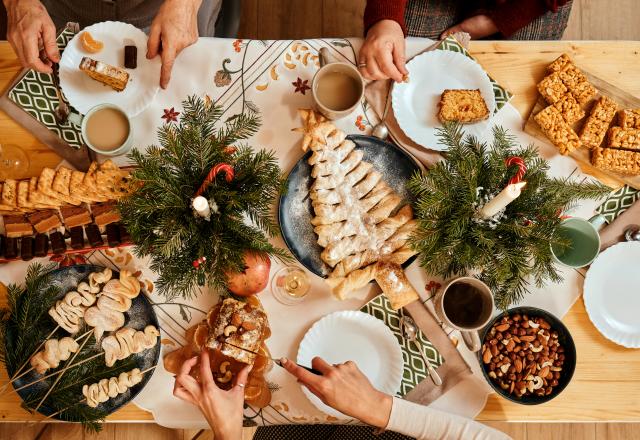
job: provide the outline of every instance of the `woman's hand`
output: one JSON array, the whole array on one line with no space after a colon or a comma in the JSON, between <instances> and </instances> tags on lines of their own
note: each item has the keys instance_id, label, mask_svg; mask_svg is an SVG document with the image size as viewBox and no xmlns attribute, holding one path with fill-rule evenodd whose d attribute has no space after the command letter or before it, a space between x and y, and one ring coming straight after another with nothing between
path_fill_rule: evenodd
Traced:
<instances>
[{"instance_id":1,"label":"woman's hand","mask_svg":"<svg viewBox=\"0 0 640 440\"><path fill-rule=\"evenodd\" d=\"M22 65L43 73L52 73L51 62L59 62L60 56L56 41L56 31L55 26L46 9L39 0L4 0L7 11L8 21L7 37ZM40 56L40 50L41 46L48 60L43 62Z\"/></svg>"},{"instance_id":2,"label":"woman's hand","mask_svg":"<svg viewBox=\"0 0 640 440\"><path fill-rule=\"evenodd\" d=\"M330 365L321 358L317 357L312 360L312 367L321 372L322 376L313 374L302 368L293 362L282 358L283 367L326 404L345 414L358 419L367 424L380 428L385 428L389 420L392 404L392 397L375 389L364 375L352 361L334 366Z\"/></svg>"},{"instance_id":3,"label":"woman's hand","mask_svg":"<svg viewBox=\"0 0 640 440\"><path fill-rule=\"evenodd\" d=\"M467 19L456 25L444 31L441 35L441 40L457 32L466 32L470 35L471 39L480 39L497 33L498 29L492 19L486 15L477 15Z\"/></svg>"},{"instance_id":4,"label":"woman's hand","mask_svg":"<svg viewBox=\"0 0 640 440\"><path fill-rule=\"evenodd\" d=\"M244 396L244 387L247 381L251 366L245 367L236 377L234 385L229 391L220 390L216 385L211 371L208 350L204 349L200 356L200 383L193 377L189 375L190 371L198 362L198 357L194 357L184 362L179 373L176 377L173 394L180 399L196 405L204 415L212 429L216 440L237 440L242 438L242 427Z\"/></svg>"},{"instance_id":5,"label":"woman's hand","mask_svg":"<svg viewBox=\"0 0 640 440\"><path fill-rule=\"evenodd\" d=\"M160 8L151 25L147 47L147 58L150 59L160 54L162 62L160 82L160 86L165 89L170 81L171 73L177 55L185 48L197 42L198 38L197 14L202 0L165 0Z\"/></svg>"},{"instance_id":6,"label":"woman's hand","mask_svg":"<svg viewBox=\"0 0 640 440\"><path fill-rule=\"evenodd\" d=\"M402 82L408 73L405 64L405 41L403 32L401 27L396 21L390 20L381 20L371 27L368 32L364 43L360 51L358 59L360 71L365 78L372 80L385 79L390 78L398 82Z\"/></svg>"}]
</instances>

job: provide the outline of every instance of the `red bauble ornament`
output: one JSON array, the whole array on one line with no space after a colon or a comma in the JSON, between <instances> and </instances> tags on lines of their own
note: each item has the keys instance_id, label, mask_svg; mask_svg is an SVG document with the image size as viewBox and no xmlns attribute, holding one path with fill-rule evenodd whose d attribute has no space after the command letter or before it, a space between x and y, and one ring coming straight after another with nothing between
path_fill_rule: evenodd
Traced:
<instances>
[{"instance_id":1,"label":"red bauble ornament","mask_svg":"<svg viewBox=\"0 0 640 440\"><path fill-rule=\"evenodd\" d=\"M200 265L206 261L206 257L204 256L202 256L192 262L193 267L197 269L201 266Z\"/></svg>"},{"instance_id":2,"label":"red bauble ornament","mask_svg":"<svg viewBox=\"0 0 640 440\"><path fill-rule=\"evenodd\" d=\"M245 268L243 272L227 273L227 285L229 290L236 295L241 296L250 296L258 293L265 289L268 283L271 264L268 255L251 251L247 251L244 255L244 260Z\"/></svg>"}]
</instances>

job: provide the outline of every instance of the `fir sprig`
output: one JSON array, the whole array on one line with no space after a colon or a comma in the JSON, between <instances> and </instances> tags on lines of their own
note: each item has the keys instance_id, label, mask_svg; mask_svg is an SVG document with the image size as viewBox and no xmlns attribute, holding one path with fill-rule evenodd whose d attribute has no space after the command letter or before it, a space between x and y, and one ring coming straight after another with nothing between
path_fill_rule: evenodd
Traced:
<instances>
[{"instance_id":1,"label":"fir sprig","mask_svg":"<svg viewBox=\"0 0 640 440\"><path fill-rule=\"evenodd\" d=\"M472 136L465 137L461 125L446 124L439 132L440 143L448 147L445 158L428 171L414 175L407 186L415 197L415 216L419 226L410 243L421 255L421 264L428 272L447 277L477 272L494 292L496 303L502 309L521 300L528 291L529 282L541 288L547 281L558 282L562 278L554 264L550 244L567 245L557 232L561 214L572 208L578 200L604 197L610 192L609 188L597 182L577 182L569 178L561 179L548 177L548 162L540 157L535 146L519 147L514 137L501 127L495 127L491 144L482 143ZM511 156L519 156L526 162L527 170L524 179L527 183L519 197L507 206L504 216L495 224L474 221L477 209L479 191L494 196L503 189L518 169L514 166L507 168L504 161Z\"/></svg>"},{"instance_id":2,"label":"fir sprig","mask_svg":"<svg viewBox=\"0 0 640 440\"><path fill-rule=\"evenodd\" d=\"M249 111L221 121L222 109L206 100L191 95L183 104L183 111L179 122L164 124L158 130L159 146L151 146L144 152L135 149L129 156L138 168L133 173L134 184L139 189L119 203L122 218L136 245L135 253L140 257L151 256L150 268L160 274L156 284L160 293L170 298L177 296L192 297L199 291L199 286L204 284L220 292L226 285L226 272L243 270L245 251L258 251L285 260L291 257L283 250L275 247L268 240L279 232L272 213L273 201L284 188L284 180L274 153L263 150L255 152L242 142L257 132L261 122L259 115ZM220 163L229 163L233 167L235 176L229 183L222 174L202 193L214 208L209 221L194 214L191 205L194 195L213 166ZM205 261L195 270L192 265L199 257L206 257Z\"/></svg>"}]
</instances>

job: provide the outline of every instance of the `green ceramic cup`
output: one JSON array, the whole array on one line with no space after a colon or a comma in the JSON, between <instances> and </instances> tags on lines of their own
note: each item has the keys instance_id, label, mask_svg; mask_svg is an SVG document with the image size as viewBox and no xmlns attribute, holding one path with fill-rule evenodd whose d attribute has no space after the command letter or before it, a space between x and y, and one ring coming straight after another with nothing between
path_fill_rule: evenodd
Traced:
<instances>
[{"instance_id":1,"label":"green ceramic cup","mask_svg":"<svg viewBox=\"0 0 640 440\"><path fill-rule=\"evenodd\" d=\"M558 229L559 234L570 242L569 247L551 245L551 249L556 262L568 267L579 268L586 266L592 263L599 253L601 243L598 231L607 220L601 215L597 215L588 220L580 218L569 218L562 221Z\"/></svg>"}]
</instances>

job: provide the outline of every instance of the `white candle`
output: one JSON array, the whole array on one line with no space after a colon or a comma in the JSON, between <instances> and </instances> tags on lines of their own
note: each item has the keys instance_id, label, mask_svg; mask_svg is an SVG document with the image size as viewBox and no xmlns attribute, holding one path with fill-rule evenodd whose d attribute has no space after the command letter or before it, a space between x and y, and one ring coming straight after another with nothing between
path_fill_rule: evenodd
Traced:
<instances>
[{"instance_id":1,"label":"white candle","mask_svg":"<svg viewBox=\"0 0 640 440\"><path fill-rule=\"evenodd\" d=\"M483 206L483 208L478 212L481 217L486 219L492 217L514 200L520 196L522 189L526 184L526 182L520 182L508 185L495 197Z\"/></svg>"},{"instance_id":2,"label":"white candle","mask_svg":"<svg viewBox=\"0 0 640 440\"><path fill-rule=\"evenodd\" d=\"M210 209L209 204L206 198L202 196L198 196L193 199L192 204L193 209L195 210L198 215L205 218L210 216Z\"/></svg>"}]
</instances>

